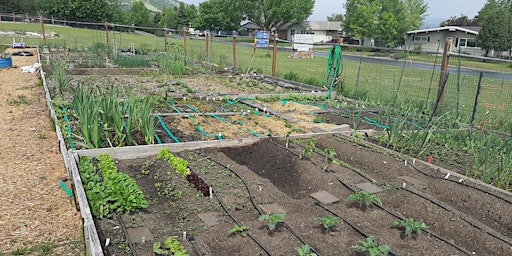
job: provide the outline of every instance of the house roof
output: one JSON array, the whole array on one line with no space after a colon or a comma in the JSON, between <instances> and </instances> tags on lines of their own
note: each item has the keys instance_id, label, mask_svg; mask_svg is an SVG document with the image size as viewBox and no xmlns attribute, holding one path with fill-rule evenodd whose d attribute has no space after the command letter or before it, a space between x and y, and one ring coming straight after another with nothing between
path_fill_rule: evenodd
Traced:
<instances>
[{"instance_id":1,"label":"house roof","mask_svg":"<svg viewBox=\"0 0 512 256\"><path fill-rule=\"evenodd\" d=\"M418 30L408 31L407 34L430 33L429 32L451 31L460 31L472 34L477 35L480 29L480 27L476 27L456 26L447 26L445 27L441 27L424 29Z\"/></svg>"},{"instance_id":2,"label":"house roof","mask_svg":"<svg viewBox=\"0 0 512 256\"><path fill-rule=\"evenodd\" d=\"M320 21L305 21L301 22L292 22L286 23L278 27L279 30L285 30L292 26L296 24L298 24L302 26L307 29L310 29L316 31L321 30L325 30L334 31L341 30L341 22Z\"/></svg>"}]
</instances>

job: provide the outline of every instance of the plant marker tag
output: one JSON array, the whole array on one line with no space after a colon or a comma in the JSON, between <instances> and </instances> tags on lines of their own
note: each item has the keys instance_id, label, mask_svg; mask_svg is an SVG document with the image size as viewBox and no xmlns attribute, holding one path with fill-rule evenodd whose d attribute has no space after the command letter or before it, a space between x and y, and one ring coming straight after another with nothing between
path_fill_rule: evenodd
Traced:
<instances>
[{"instance_id":1,"label":"plant marker tag","mask_svg":"<svg viewBox=\"0 0 512 256\"><path fill-rule=\"evenodd\" d=\"M450 177L451 173L447 173L447 176L446 174L445 179L448 179Z\"/></svg>"},{"instance_id":2,"label":"plant marker tag","mask_svg":"<svg viewBox=\"0 0 512 256\"><path fill-rule=\"evenodd\" d=\"M186 241L187 233L188 232L184 231L182 236L182 240L185 241Z\"/></svg>"},{"instance_id":3,"label":"plant marker tag","mask_svg":"<svg viewBox=\"0 0 512 256\"><path fill-rule=\"evenodd\" d=\"M432 164L433 158L434 157L430 156L427 158L427 162L430 164Z\"/></svg>"},{"instance_id":4,"label":"plant marker tag","mask_svg":"<svg viewBox=\"0 0 512 256\"><path fill-rule=\"evenodd\" d=\"M146 241L146 238L144 237L145 236L141 237L141 242L143 245Z\"/></svg>"},{"instance_id":5,"label":"plant marker tag","mask_svg":"<svg viewBox=\"0 0 512 256\"><path fill-rule=\"evenodd\" d=\"M414 158L412 163L415 164L416 158L415 160Z\"/></svg>"},{"instance_id":6,"label":"plant marker tag","mask_svg":"<svg viewBox=\"0 0 512 256\"><path fill-rule=\"evenodd\" d=\"M405 188L406 186L406 182L403 182L403 184L402 188Z\"/></svg>"},{"instance_id":7,"label":"plant marker tag","mask_svg":"<svg viewBox=\"0 0 512 256\"><path fill-rule=\"evenodd\" d=\"M404 165L407 166L407 160L405 160Z\"/></svg>"},{"instance_id":8,"label":"plant marker tag","mask_svg":"<svg viewBox=\"0 0 512 256\"><path fill-rule=\"evenodd\" d=\"M209 193L211 199L213 196L212 186L209 187Z\"/></svg>"},{"instance_id":9,"label":"plant marker tag","mask_svg":"<svg viewBox=\"0 0 512 256\"><path fill-rule=\"evenodd\" d=\"M461 178L458 182L461 183L465 180Z\"/></svg>"},{"instance_id":10,"label":"plant marker tag","mask_svg":"<svg viewBox=\"0 0 512 256\"><path fill-rule=\"evenodd\" d=\"M188 98L184 97L183 96L183 100L186 100Z\"/></svg>"},{"instance_id":11,"label":"plant marker tag","mask_svg":"<svg viewBox=\"0 0 512 256\"><path fill-rule=\"evenodd\" d=\"M106 238L105 245L105 247L109 246L110 242L110 238Z\"/></svg>"}]
</instances>

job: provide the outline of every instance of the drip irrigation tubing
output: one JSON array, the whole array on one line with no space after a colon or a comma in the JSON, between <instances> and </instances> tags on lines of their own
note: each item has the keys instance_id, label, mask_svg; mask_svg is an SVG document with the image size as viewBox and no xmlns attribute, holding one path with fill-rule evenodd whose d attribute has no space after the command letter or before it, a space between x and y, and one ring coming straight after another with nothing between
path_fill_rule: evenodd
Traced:
<instances>
[{"instance_id":1,"label":"drip irrigation tubing","mask_svg":"<svg viewBox=\"0 0 512 256\"><path fill-rule=\"evenodd\" d=\"M242 223L235 217L231 214L223 202L217 194L218 193L213 193L213 194L225 212L237 225L242 226ZM247 236L251 238L266 254L270 256L272 255L267 248L263 245L253 236L249 233L247 231ZM195 173L192 168L189 167L190 171Z\"/></svg>"},{"instance_id":2,"label":"drip irrigation tubing","mask_svg":"<svg viewBox=\"0 0 512 256\"><path fill-rule=\"evenodd\" d=\"M66 125L67 137L70 142L70 147L74 149L75 147L75 143L72 138L72 131L71 126L69 120L67 108L66 108L63 106L61 106L62 111L63 109L64 115L64 120Z\"/></svg>"},{"instance_id":3,"label":"drip irrigation tubing","mask_svg":"<svg viewBox=\"0 0 512 256\"><path fill-rule=\"evenodd\" d=\"M411 190L407 188L401 188L401 190L403 190L422 198L426 200L455 215L460 219L465 222L469 224L475 228L480 230L497 239L501 241L510 245L512 245L512 242L501 236L493 233L478 225L473 222L466 217L460 214L439 202L426 196L421 194L421 193Z\"/></svg>"},{"instance_id":4,"label":"drip irrigation tubing","mask_svg":"<svg viewBox=\"0 0 512 256\"><path fill-rule=\"evenodd\" d=\"M315 202L315 205L319 206L319 207L328 212L336 217L340 219L362 236L366 238L371 237L365 233L355 225L351 223L342 217L332 210L328 208L324 205L319 202ZM396 255L396 254L390 251L389 254L390 256Z\"/></svg>"},{"instance_id":5,"label":"drip irrigation tubing","mask_svg":"<svg viewBox=\"0 0 512 256\"><path fill-rule=\"evenodd\" d=\"M176 137L174 135L168 128L165 123L161 117L162 116L156 116L160 125L161 125L164 130L176 143L180 143L180 140Z\"/></svg>"},{"instance_id":6,"label":"drip irrigation tubing","mask_svg":"<svg viewBox=\"0 0 512 256\"><path fill-rule=\"evenodd\" d=\"M424 229L423 230L424 232L429 234L450 245L456 249L466 254L467 255L472 255L471 253L460 247L448 240L428 230ZM405 219L401 216L377 204L373 203L373 205L374 205L385 212L401 220ZM336 177L333 173L329 172L330 174L344 186L348 188L353 192L355 192L355 190L353 189L347 184L338 177ZM355 172L360 175L364 178L370 181L375 182L375 180L371 180L361 175L361 172L355 169L348 166L344 166L351 171ZM315 153L319 154L325 157L324 155L320 153L315 151ZM307 159L311 162L316 165L311 159ZM343 162L341 160L337 159L335 159L341 162ZM296 145L301 146L300 144L296 144Z\"/></svg>"},{"instance_id":7,"label":"drip irrigation tubing","mask_svg":"<svg viewBox=\"0 0 512 256\"><path fill-rule=\"evenodd\" d=\"M408 164L411 168L423 175L427 177L435 179L439 179L454 183L471 188L489 195L501 200L509 204L512 204L512 201L507 199L488 191L478 187L470 185L469 183L459 181L450 179L445 179L445 177L437 176L424 171L412 164ZM335 134L331 136L333 136L336 138L361 145L371 149L370 147L376 147L381 149L387 151L394 156L399 158L405 161L406 157L402 154L374 144L372 144L363 140L355 140L345 136L340 136Z\"/></svg>"},{"instance_id":8,"label":"drip irrigation tubing","mask_svg":"<svg viewBox=\"0 0 512 256\"><path fill-rule=\"evenodd\" d=\"M192 246L193 247L196 254L196 255L201 256L202 256L202 254L195 241L195 238L193 236L189 236L188 240L189 242Z\"/></svg>"},{"instance_id":9,"label":"drip irrigation tubing","mask_svg":"<svg viewBox=\"0 0 512 256\"><path fill-rule=\"evenodd\" d=\"M260 215L264 214L263 213L253 200L254 196L253 196L249 187L246 181L235 171L227 166L208 156L205 158L228 170L240 179L244 185L246 189L249 196L249 199L251 203L258 213ZM308 244L289 226L289 225L284 222L281 222L282 225L295 237L304 245ZM314 249L314 248L310 246L311 251L315 253L319 256L321 255Z\"/></svg>"},{"instance_id":10,"label":"drip irrigation tubing","mask_svg":"<svg viewBox=\"0 0 512 256\"><path fill-rule=\"evenodd\" d=\"M131 239L130 239L123 221L121 217L119 215L115 215L118 222L119 223L123 233L125 237L125 241L126 241L130 250L130 255L135 256L136 256L136 250L135 250L132 242Z\"/></svg>"}]
</instances>

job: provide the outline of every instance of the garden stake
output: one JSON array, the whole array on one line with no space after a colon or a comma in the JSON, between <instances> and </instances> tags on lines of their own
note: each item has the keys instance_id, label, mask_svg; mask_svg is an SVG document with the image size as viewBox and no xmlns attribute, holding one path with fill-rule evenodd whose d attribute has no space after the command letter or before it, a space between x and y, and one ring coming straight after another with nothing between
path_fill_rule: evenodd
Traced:
<instances>
[{"instance_id":1,"label":"garden stake","mask_svg":"<svg viewBox=\"0 0 512 256\"><path fill-rule=\"evenodd\" d=\"M444 179L448 179L450 177L451 173L447 173L445 177L444 178Z\"/></svg>"},{"instance_id":2,"label":"garden stake","mask_svg":"<svg viewBox=\"0 0 512 256\"><path fill-rule=\"evenodd\" d=\"M432 164L433 158L434 157L430 156L427 158L427 162L430 164Z\"/></svg>"}]
</instances>

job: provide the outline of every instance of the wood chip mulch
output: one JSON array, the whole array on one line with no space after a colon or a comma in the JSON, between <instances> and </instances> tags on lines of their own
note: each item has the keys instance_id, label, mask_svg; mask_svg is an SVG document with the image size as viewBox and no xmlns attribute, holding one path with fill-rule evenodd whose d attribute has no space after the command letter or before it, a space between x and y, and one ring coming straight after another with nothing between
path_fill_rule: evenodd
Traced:
<instances>
[{"instance_id":1,"label":"wood chip mulch","mask_svg":"<svg viewBox=\"0 0 512 256\"><path fill-rule=\"evenodd\" d=\"M13 56L13 68L0 70L0 254L11 253L17 250L36 247L42 245L50 245L52 251L51 255L84 255L84 250L81 218L71 200L59 186L59 181L66 178L66 174L62 157L59 151L56 134L52 127L44 95L44 89L39 84L38 74L21 73L20 67L32 65L37 62L37 58L35 49L29 49L34 52L34 56ZM19 49L8 49L7 52L15 52Z\"/></svg>"}]
</instances>

